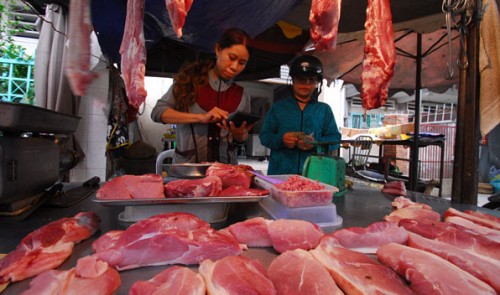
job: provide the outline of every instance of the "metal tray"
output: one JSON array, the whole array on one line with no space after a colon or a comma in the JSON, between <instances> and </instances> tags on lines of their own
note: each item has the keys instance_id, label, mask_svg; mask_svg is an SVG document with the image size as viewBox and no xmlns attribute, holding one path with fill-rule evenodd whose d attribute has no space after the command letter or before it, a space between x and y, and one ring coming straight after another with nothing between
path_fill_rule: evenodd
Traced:
<instances>
[{"instance_id":1,"label":"metal tray","mask_svg":"<svg viewBox=\"0 0 500 295\"><path fill-rule=\"evenodd\" d=\"M137 206L154 205L177 204L189 204L212 203L227 203L250 202L257 202L270 195L265 195L263 196L244 196L222 197L206 197L184 198L144 199L116 200L99 200L94 198L92 201L99 203L104 206Z\"/></svg>"},{"instance_id":2,"label":"metal tray","mask_svg":"<svg viewBox=\"0 0 500 295\"><path fill-rule=\"evenodd\" d=\"M71 133L75 132L79 124L80 117L70 115L57 112L43 108L24 104L8 102L0 102L0 130L15 132L36 132L62 134Z\"/></svg>"}]
</instances>

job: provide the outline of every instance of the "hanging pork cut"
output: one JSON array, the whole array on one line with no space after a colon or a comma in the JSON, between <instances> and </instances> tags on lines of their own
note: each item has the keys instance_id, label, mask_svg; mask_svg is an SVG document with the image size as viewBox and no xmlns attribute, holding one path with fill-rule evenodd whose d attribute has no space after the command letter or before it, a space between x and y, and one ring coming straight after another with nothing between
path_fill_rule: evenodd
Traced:
<instances>
[{"instance_id":1,"label":"hanging pork cut","mask_svg":"<svg viewBox=\"0 0 500 295\"><path fill-rule=\"evenodd\" d=\"M310 35L317 52L333 50L336 46L337 34L341 11L341 0L312 0L309 19L311 25L310 30Z\"/></svg>"},{"instance_id":2,"label":"hanging pork cut","mask_svg":"<svg viewBox=\"0 0 500 295\"><path fill-rule=\"evenodd\" d=\"M497 294L492 287L463 270L438 256L425 251L394 243L390 243L380 247L377 253L378 259L384 264L390 267L396 271L410 283L410 287L418 294L449 294L458 295L462 294L466 295L475 294Z\"/></svg>"},{"instance_id":3,"label":"hanging pork cut","mask_svg":"<svg viewBox=\"0 0 500 295\"><path fill-rule=\"evenodd\" d=\"M145 101L147 94L144 86L146 58L146 49L143 28L144 8L145 0L137 0L133 1L127 1L127 11L124 32L122 42L119 51L121 55L121 71L125 84L126 92L130 107L136 111L138 110L140 105Z\"/></svg>"},{"instance_id":4,"label":"hanging pork cut","mask_svg":"<svg viewBox=\"0 0 500 295\"><path fill-rule=\"evenodd\" d=\"M385 105L387 99L390 82L394 74L394 70L396 59L394 36L392 24L392 18L389 0L368 0L368 6L366 11L365 32L365 43L362 76L361 74L362 86L361 97L364 110L371 110Z\"/></svg>"},{"instance_id":5,"label":"hanging pork cut","mask_svg":"<svg viewBox=\"0 0 500 295\"><path fill-rule=\"evenodd\" d=\"M327 295L344 294L336 284L325 267L308 252L300 249L287 251L274 258L269 266L267 274L275 286L278 295Z\"/></svg>"},{"instance_id":6,"label":"hanging pork cut","mask_svg":"<svg viewBox=\"0 0 500 295\"><path fill-rule=\"evenodd\" d=\"M201 275L186 267L177 266L173 266L161 272L148 281L137 281L132 285L128 294L131 295L158 295L163 294L194 295L206 295L206 290L205 283Z\"/></svg>"},{"instance_id":7,"label":"hanging pork cut","mask_svg":"<svg viewBox=\"0 0 500 295\"><path fill-rule=\"evenodd\" d=\"M30 288L21 294L24 295L38 295L71 294L113 295L119 287L121 283L121 279L118 271L111 267L106 262L98 261L92 256L86 256L78 260L76 266L69 270L52 270L42 273L33 279L30 283Z\"/></svg>"},{"instance_id":8,"label":"hanging pork cut","mask_svg":"<svg viewBox=\"0 0 500 295\"><path fill-rule=\"evenodd\" d=\"M69 8L68 43L66 52L67 52L64 62L64 69L72 91L74 95L82 96L86 93L86 89L97 75L97 74L90 71L90 37L92 30L92 24L90 12L90 0L71 0Z\"/></svg>"},{"instance_id":9,"label":"hanging pork cut","mask_svg":"<svg viewBox=\"0 0 500 295\"><path fill-rule=\"evenodd\" d=\"M104 246L102 242L96 240L93 249L98 250L95 254L99 260L105 261L120 271L137 268L145 266L179 264L190 265L199 263L205 259L218 259L230 255L239 255L244 247L234 237L216 231L207 223L191 213L176 212L160 214L137 222L121 233L114 233L111 238L107 236L103 237L112 241L112 246L108 247Z\"/></svg>"},{"instance_id":10,"label":"hanging pork cut","mask_svg":"<svg viewBox=\"0 0 500 295\"><path fill-rule=\"evenodd\" d=\"M182 30L184 26L187 15L192 5L193 0L165 0L167 9L169 14L171 23L174 30L178 38L182 38Z\"/></svg>"},{"instance_id":11,"label":"hanging pork cut","mask_svg":"<svg viewBox=\"0 0 500 295\"><path fill-rule=\"evenodd\" d=\"M388 267L379 263L375 260L364 254L344 248L340 244L336 239L330 236L324 236L317 247L309 252L328 269L329 273L341 289L347 294L396 294L400 295L405 294L414 294L411 290L395 272Z\"/></svg>"},{"instance_id":12,"label":"hanging pork cut","mask_svg":"<svg viewBox=\"0 0 500 295\"><path fill-rule=\"evenodd\" d=\"M228 256L215 261L208 259L203 261L200 265L198 271L205 279L208 295L229 294L249 294L272 295L276 295L276 290L273 284L266 274L265 268L259 260L253 260L244 256Z\"/></svg>"},{"instance_id":13,"label":"hanging pork cut","mask_svg":"<svg viewBox=\"0 0 500 295\"><path fill-rule=\"evenodd\" d=\"M91 212L82 212L70 218L64 218L51 222L27 235L15 249L0 260L0 283L20 281L34 276L47 270L54 269L61 265L71 254L75 244L83 240L87 239L95 233L101 221L97 215Z\"/></svg>"}]
</instances>

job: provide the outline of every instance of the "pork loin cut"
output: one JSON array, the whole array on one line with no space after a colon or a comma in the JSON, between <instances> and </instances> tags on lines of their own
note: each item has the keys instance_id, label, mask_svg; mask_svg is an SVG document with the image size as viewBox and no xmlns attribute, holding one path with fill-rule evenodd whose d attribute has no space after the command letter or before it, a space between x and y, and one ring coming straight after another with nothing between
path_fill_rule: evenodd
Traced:
<instances>
[{"instance_id":1,"label":"pork loin cut","mask_svg":"<svg viewBox=\"0 0 500 295\"><path fill-rule=\"evenodd\" d=\"M275 286L278 295L327 295L344 294L336 284L325 267L308 252L300 249L288 251L281 254L274 259L269 266L267 274Z\"/></svg>"},{"instance_id":2,"label":"pork loin cut","mask_svg":"<svg viewBox=\"0 0 500 295\"><path fill-rule=\"evenodd\" d=\"M220 178L216 176L207 176L207 177L196 179L181 179L168 182L165 186L165 194L167 198L182 198L205 197L218 196L222 189L222 183Z\"/></svg>"},{"instance_id":3,"label":"pork loin cut","mask_svg":"<svg viewBox=\"0 0 500 295\"><path fill-rule=\"evenodd\" d=\"M392 242L402 244L406 244L408 237L407 231L393 223L384 221L371 223L367 228L357 227L351 227L338 230L330 234L332 236L337 239L342 246L359 252L368 253L375 253L379 246Z\"/></svg>"},{"instance_id":4,"label":"pork loin cut","mask_svg":"<svg viewBox=\"0 0 500 295\"><path fill-rule=\"evenodd\" d=\"M311 25L310 30L310 35L315 47L316 52L333 50L336 46L338 28L341 12L341 0L312 0L309 19Z\"/></svg>"},{"instance_id":5,"label":"pork loin cut","mask_svg":"<svg viewBox=\"0 0 500 295\"><path fill-rule=\"evenodd\" d=\"M161 272L148 281L136 281L131 287L128 294L131 295L155 295L166 294L189 295L206 295L206 290L205 283L201 275L186 267L176 266L172 266Z\"/></svg>"},{"instance_id":6,"label":"pork loin cut","mask_svg":"<svg viewBox=\"0 0 500 295\"><path fill-rule=\"evenodd\" d=\"M449 216L458 216L464 218L480 225L488 227L493 229L500 230L500 223L495 220L495 219L484 217L484 216L477 213L470 213L474 211L468 211L469 213L459 211L453 208L449 208L444 212L443 217L445 218Z\"/></svg>"},{"instance_id":7,"label":"pork loin cut","mask_svg":"<svg viewBox=\"0 0 500 295\"><path fill-rule=\"evenodd\" d=\"M317 246L320 239L324 234L320 227L313 223L306 221L300 220L278 219L268 224L268 230L272 243L274 249L280 253L290 250L299 249L307 250L315 248Z\"/></svg>"},{"instance_id":8,"label":"pork loin cut","mask_svg":"<svg viewBox=\"0 0 500 295\"><path fill-rule=\"evenodd\" d=\"M0 283L13 282L20 281L34 276L47 270L54 269L61 265L71 254L75 244L83 240L87 239L95 233L101 221L97 215L91 212L82 212L70 218L64 218L51 222L27 235L14 250L0 260Z\"/></svg>"},{"instance_id":9,"label":"pork loin cut","mask_svg":"<svg viewBox=\"0 0 500 295\"><path fill-rule=\"evenodd\" d=\"M111 295L118 289L121 283L121 278L117 271L104 262L96 260L92 255L78 259L76 267L66 271L52 270L42 273L33 279L30 283L30 288L21 294L24 295L42 295L65 294L81 294L104 295Z\"/></svg>"},{"instance_id":10,"label":"pork loin cut","mask_svg":"<svg viewBox=\"0 0 500 295\"><path fill-rule=\"evenodd\" d=\"M463 270L438 256L425 251L394 243L390 243L380 247L377 253L378 259L384 264L392 268L407 280L414 291L419 294L444 294L457 295L462 294L466 295L475 294L497 294L492 287Z\"/></svg>"},{"instance_id":11,"label":"pork loin cut","mask_svg":"<svg viewBox=\"0 0 500 295\"><path fill-rule=\"evenodd\" d=\"M437 255L476 277L481 280L487 283L494 288L500 294L500 278L497 274L500 269L500 261L495 259L491 259L485 256L474 254L452 245L436 240L428 239L416 234L410 233L408 241L408 246L426 251Z\"/></svg>"},{"instance_id":12,"label":"pork loin cut","mask_svg":"<svg viewBox=\"0 0 500 295\"><path fill-rule=\"evenodd\" d=\"M425 220L436 221L440 221L441 217L439 213L429 210L413 206L410 206L395 210L388 215L384 216L384 220L397 224L398 224L401 219L413 219L422 221Z\"/></svg>"},{"instance_id":13,"label":"pork loin cut","mask_svg":"<svg viewBox=\"0 0 500 295\"><path fill-rule=\"evenodd\" d=\"M332 277L339 287L347 294L414 294L411 290L401 278L392 270L388 267L379 263L375 260L362 253L343 248L337 240L331 236L326 235L315 249L309 251L329 272Z\"/></svg>"},{"instance_id":14,"label":"pork loin cut","mask_svg":"<svg viewBox=\"0 0 500 295\"><path fill-rule=\"evenodd\" d=\"M253 175L246 171L254 169L248 165L234 165L215 162L207 169L206 174L208 176L216 176L220 178L222 182L222 187L226 188L233 185L241 186L246 188L250 188L253 179Z\"/></svg>"},{"instance_id":15,"label":"pork loin cut","mask_svg":"<svg viewBox=\"0 0 500 295\"><path fill-rule=\"evenodd\" d=\"M251 259L244 256L228 256L216 261L208 259L204 260L200 265L198 271L205 279L208 295L231 294L231 295L246 294L253 294L268 295L277 294L274 286L270 279L266 276L266 272L264 267L260 261Z\"/></svg>"},{"instance_id":16,"label":"pork loin cut","mask_svg":"<svg viewBox=\"0 0 500 295\"><path fill-rule=\"evenodd\" d=\"M489 239L483 236L456 226L450 223L442 222L436 222L412 220L402 219L398 225L409 231L430 239L435 239L461 248L474 253L491 257L500 261L500 244Z\"/></svg>"},{"instance_id":17,"label":"pork loin cut","mask_svg":"<svg viewBox=\"0 0 500 295\"><path fill-rule=\"evenodd\" d=\"M125 175L116 177L105 183L96 191L96 198L100 200L116 200L139 199L149 199L147 198L156 199L165 198L163 180L162 176L155 174L146 174L142 175Z\"/></svg>"},{"instance_id":18,"label":"pork loin cut","mask_svg":"<svg viewBox=\"0 0 500 295\"><path fill-rule=\"evenodd\" d=\"M274 221L259 217L255 217L247 220L230 225L227 229L241 244L245 244L249 247L271 247L272 245L271 237L270 237L268 229L268 225Z\"/></svg>"},{"instance_id":19,"label":"pork loin cut","mask_svg":"<svg viewBox=\"0 0 500 295\"><path fill-rule=\"evenodd\" d=\"M178 212L161 214L135 223L122 233L114 243L112 247L96 252L98 259L105 261L119 270L133 269L139 267L157 265L180 264L190 265L199 263L204 259L218 259L230 255L239 255L245 247L238 242L234 237L214 230L206 222L191 214ZM99 251L103 247L93 247Z\"/></svg>"}]
</instances>

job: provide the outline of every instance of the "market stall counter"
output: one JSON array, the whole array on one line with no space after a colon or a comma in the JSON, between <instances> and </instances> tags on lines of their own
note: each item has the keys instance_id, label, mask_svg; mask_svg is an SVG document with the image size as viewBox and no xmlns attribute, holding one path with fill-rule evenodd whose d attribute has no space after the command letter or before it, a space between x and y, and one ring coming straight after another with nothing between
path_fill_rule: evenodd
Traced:
<instances>
[{"instance_id":1,"label":"market stall counter","mask_svg":"<svg viewBox=\"0 0 500 295\"><path fill-rule=\"evenodd\" d=\"M120 206L110 207L95 202L95 196L91 196L81 202L67 208L57 208L43 207L34 212L28 219L21 221L15 217L0 216L0 253L8 253L14 250L23 238L31 232L48 223L64 217L71 217L80 212L91 211L97 214L102 220L98 230L92 237L75 245L72 255L57 269L66 270L74 267L79 258L92 254L91 245L97 238L108 231L125 229L132 223L120 222L118 216L125 208ZM342 216L343 222L340 227L344 228L356 226L365 227L374 222L382 220L384 216L391 212L391 202L395 197L380 193L380 188L363 181L354 180L354 184L351 190L344 196L334 198L334 203L337 208L337 213ZM232 203L226 220L222 223L212 225L215 229L223 228L231 224L254 217L263 216L263 213L256 202L247 203ZM127 294L132 284L139 280L148 280L170 266L150 266L120 272L121 285L116 294ZM497 216L498 212L470 205L460 204L451 204L447 200L423 195L419 193L408 192L408 197L412 200L430 205L437 212L441 214L450 206L461 211L469 209L482 211ZM252 259L259 259L266 268L277 254L273 248L250 248L242 254ZM2 294L10 295L19 294L28 288L31 278L20 282L10 284ZM68 189L79 184L65 184L65 189ZM193 269L198 269L196 264Z\"/></svg>"}]
</instances>

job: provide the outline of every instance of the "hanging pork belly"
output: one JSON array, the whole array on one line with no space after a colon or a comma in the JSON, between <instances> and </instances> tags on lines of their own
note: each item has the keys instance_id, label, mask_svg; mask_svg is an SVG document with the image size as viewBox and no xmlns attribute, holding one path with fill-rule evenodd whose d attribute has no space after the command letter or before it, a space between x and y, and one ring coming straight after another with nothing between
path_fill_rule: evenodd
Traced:
<instances>
[{"instance_id":1,"label":"hanging pork belly","mask_svg":"<svg viewBox=\"0 0 500 295\"><path fill-rule=\"evenodd\" d=\"M310 32L311 40L313 41L316 51L327 51L335 49L341 10L341 0L313 0L311 6L309 18L311 25Z\"/></svg>"},{"instance_id":2,"label":"hanging pork belly","mask_svg":"<svg viewBox=\"0 0 500 295\"><path fill-rule=\"evenodd\" d=\"M146 56L146 51L143 27L144 8L145 0L127 1L127 11L123 39L120 47L121 61L121 71L125 84L126 91L129 102L129 106L136 112L141 104L146 100L147 92L144 87Z\"/></svg>"},{"instance_id":3,"label":"hanging pork belly","mask_svg":"<svg viewBox=\"0 0 500 295\"><path fill-rule=\"evenodd\" d=\"M88 86L97 75L90 70L90 37L92 30L90 11L90 0L72 1L70 2L69 11L68 39L67 54L64 63L64 69L72 91L74 95L80 96L84 95Z\"/></svg>"},{"instance_id":4,"label":"hanging pork belly","mask_svg":"<svg viewBox=\"0 0 500 295\"><path fill-rule=\"evenodd\" d=\"M366 11L365 34L365 42L362 77L362 90L361 92L362 104L365 111L381 107L385 105L387 99L390 82L394 74L394 70L396 59L394 36L392 24L392 18L389 0L368 0L368 6Z\"/></svg>"}]
</instances>

